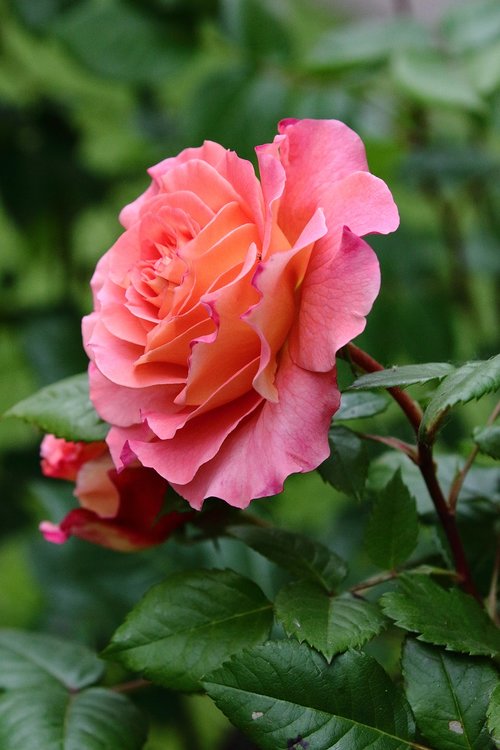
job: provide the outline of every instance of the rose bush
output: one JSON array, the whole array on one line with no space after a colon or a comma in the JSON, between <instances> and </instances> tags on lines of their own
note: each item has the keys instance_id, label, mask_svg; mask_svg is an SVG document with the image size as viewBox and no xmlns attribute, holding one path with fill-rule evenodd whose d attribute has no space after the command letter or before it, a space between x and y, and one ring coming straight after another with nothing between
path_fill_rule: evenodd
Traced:
<instances>
[{"instance_id":1,"label":"rose bush","mask_svg":"<svg viewBox=\"0 0 500 750\"><path fill-rule=\"evenodd\" d=\"M161 543L177 528L188 520L190 514L171 512L161 515L168 483L154 471L143 467L137 462L131 464L120 473L116 471L106 444L102 442L93 443L69 442L51 435L46 435L41 445L42 471L46 476L77 481L74 493L82 507L72 510L59 525L46 521L40 523L40 529L48 541L60 544L65 542L72 535L103 546L122 551L133 551Z\"/></svg>"},{"instance_id":2,"label":"rose bush","mask_svg":"<svg viewBox=\"0 0 500 750\"><path fill-rule=\"evenodd\" d=\"M94 311L83 320L84 345L90 358L90 394L98 413L112 425L107 441L118 469L137 460L160 473L196 509L211 495L243 508L254 498L278 493L288 474L313 470L328 456L328 425L339 404L335 367L336 351L361 332L379 288L379 267L375 254L360 237L370 232L387 233L398 227L398 213L386 184L369 173L363 144L356 134L339 121L284 120L273 143L257 147L260 182L251 164L212 141L186 151L149 169L153 184L119 215L125 231L99 262L93 278Z\"/></svg>"}]
</instances>

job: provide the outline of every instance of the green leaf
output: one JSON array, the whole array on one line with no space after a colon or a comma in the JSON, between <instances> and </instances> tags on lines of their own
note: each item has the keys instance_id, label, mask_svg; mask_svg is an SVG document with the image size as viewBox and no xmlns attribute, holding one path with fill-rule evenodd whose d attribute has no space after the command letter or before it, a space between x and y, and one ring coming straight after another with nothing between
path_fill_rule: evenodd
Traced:
<instances>
[{"instance_id":1,"label":"green leaf","mask_svg":"<svg viewBox=\"0 0 500 750\"><path fill-rule=\"evenodd\" d=\"M390 368L376 372L363 375L351 384L348 390L365 390L375 388L404 387L414 384L421 384L432 380L441 379L450 374L455 369L452 364L444 363L426 363L428 364L398 366L394 366Z\"/></svg>"},{"instance_id":2,"label":"green leaf","mask_svg":"<svg viewBox=\"0 0 500 750\"><path fill-rule=\"evenodd\" d=\"M144 14L117 2L89 2L75 5L59 16L53 27L58 37L67 44L76 57L98 75L110 77L124 82L149 84L161 82L168 76L178 74L187 57L186 47L179 38L180 29L176 29L174 19L169 19L168 25L156 22Z\"/></svg>"},{"instance_id":3,"label":"green leaf","mask_svg":"<svg viewBox=\"0 0 500 750\"><path fill-rule=\"evenodd\" d=\"M429 34L425 27L411 20L405 19L390 19L383 21L368 21L353 23L348 25L344 24L339 28L327 31L319 40L306 60L306 65L308 69L320 71L337 70L347 66L372 64L384 60L397 50L404 49L425 48L429 46Z\"/></svg>"},{"instance_id":4,"label":"green leaf","mask_svg":"<svg viewBox=\"0 0 500 750\"><path fill-rule=\"evenodd\" d=\"M496 748L500 747L500 684L495 687L495 688L492 694L490 702L487 711L487 722L488 728Z\"/></svg>"},{"instance_id":5,"label":"green leaf","mask_svg":"<svg viewBox=\"0 0 500 750\"><path fill-rule=\"evenodd\" d=\"M394 569L406 561L413 551L417 543L419 527L415 500L402 480L401 471L398 470L383 490L379 492L374 502L373 509L365 533L365 548L372 561L381 568L390 570Z\"/></svg>"},{"instance_id":6,"label":"green leaf","mask_svg":"<svg viewBox=\"0 0 500 750\"><path fill-rule=\"evenodd\" d=\"M439 53L431 53L427 50L422 52L413 51L398 54L393 61L392 74L397 84L409 95L416 100L428 104L434 104L473 111L481 111L484 107L482 100L478 95L467 74L457 60L449 60Z\"/></svg>"},{"instance_id":7,"label":"green leaf","mask_svg":"<svg viewBox=\"0 0 500 750\"><path fill-rule=\"evenodd\" d=\"M331 452L330 457L317 469L323 479L338 490L358 500L362 499L369 463L365 445L363 441L353 432L347 428L333 426L330 431L329 438Z\"/></svg>"},{"instance_id":8,"label":"green leaf","mask_svg":"<svg viewBox=\"0 0 500 750\"><path fill-rule=\"evenodd\" d=\"M478 399L488 393L500 388L500 354L486 361L478 361L466 363L450 375L443 381L434 394L425 411L420 428L421 436L424 439L435 432L444 416L454 405L466 403L474 399Z\"/></svg>"},{"instance_id":9,"label":"green leaf","mask_svg":"<svg viewBox=\"0 0 500 750\"><path fill-rule=\"evenodd\" d=\"M208 693L233 724L240 728L263 750L308 749L315 750L390 750L407 750L414 730L412 717L405 700L377 662L366 654L351 651L341 655L329 666L320 655L307 647L294 641L277 641L264 644L236 655L219 669L206 676L203 683Z\"/></svg>"},{"instance_id":10,"label":"green leaf","mask_svg":"<svg viewBox=\"0 0 500 750\"><path fill-rule=\"evenodd\" d=\"M422 644L413 639L408 639L404 646L402 666L406 687L406 695L415 716L419 729L435 750L488 750L491 746L485 722L485 717L491 693L498 682L498 675L492 664L485 660L473 659L460 655L448 653L440 649Z\"/></svg>"},{"instance_id":11,"label":"green leaf","mask_svg":"<svg viewBox=\"0 0 500 750\"><path fill-rule=\"evenodd\" d=\"M93 652L81 645L43 634L11 630L0 630L0 689L43 688L48 681L56 681L68 689L74 691L97 682L103 674L104 664Z\"/></svg>"},{"instance_id":12,"label":"green leaf","mask_svg":"<svg viewBox=\"0 0 500 750\"><path fill-rule=\"evenodd\" d=\"M229 533L265 557L301 579L312 580L328 592L332 591L347 574L347 566L344 560L322 544L303 535L285 530L260 528L253 526L233 526L228 529Z\"/></svg>"},{"instance_id":13,"label":"green leaf","mask_svg":"<svg viewBox=\"0 0 500 750\"><path fill-rule=\"evenodd\" d=\"M500 650L500 632L495 626L481 607L473 598L456 589L446 591L426 576L415 576L402 575L398 580L398 587L396 591L384 594L381 598L380 603L385 614L394 620L398 626L412 632L420 633L419 640L437 645L445 646L449 650L467 653L473 655L496 655Z\"/></svg>"},{"instance_id":14,"label":"green leaf","mask_svg":"<svg viewBox=\"0 0 500 750\"><path fill-rule=\"evenodd\" d=\"M375 393L366 393L362 392L358 393L344 392L341 396L341 404L339 409L334 416L335 421L344 421L370 417L385 411L390 402L386 395Z\"/></svg>"},{"instance_id":15,"label":"green leaf","mask_svg":"<svg viewBox=\"0 0 500 750\"><path fill-rule=\"evenodd\" d=\"M475 429L473 435L474 442L477 444L481 452L486 454L496 459L500 459L500 426L493 425Z\"/></svg>"},{"instance_id":16,"label":"green leaf","mask_svg":"<svg viewBox=\"0 0 500 750\"><path fill-rule=\"evenodd\" d=\"M91 688L73 695L57 684L45 686L43 690L25 689L9 691L0 698L0 747L4 750L98 750L140 750L145 743L147 731L143 717L129 699L113 691L100 688Z\"/></svg>"},{"instance_id":17,"label":"green leaf","mask_svg":"<svg viewBox=\"0 0 500 750\"><path fill-rule=\"evenodd\" d=\"M500 38L500 7L497 0L477 0L472 4L458 4L455 8L453 4L443 20L441 27L447 43L454 49L459 52L466 50L474 50L482 48L485 44Z\"/></svg>"},{"instance_id":18,"label":"green leaf","mask_svg":"<svg viewBox=\"0 0 500 750\"><path fill-rule=\"evenodd\" d=\"M46 387L9 409L4 416L9 417L16 417L35 425L44 431L69 440L89 442L103 440L108 432L109 426L100 419L89 399L88 390L88 378L86 372L65 379Z\"/></svg>"},{"instance_id":19,"label":"green leaf","mask_svg":"<svg viewBox=\"0 0 500 750\"><path fill-rule=\"evenodd\" d=\"M199 570L179 573L150 589L115 633L104 655L118 661L130 669L142 673L148 678L170 688L187 691L199 690L199 679L238 650L264 640L267 636L272 623L272 606L256 584L230 570Z\"/></svg>"},{"instance_id":20,"label":"green leaf","mask_svg":"<svg viewBox=\"0 0 500 750\"><path fill-rule=\"evenodd\" d=\"M335 654L351 649L359 647L379 633L387 622L378 606L349 594L343 594L339 596L331 596L316 584L309 581L302 581L289 584L280 591L275 602L275 614L289 635L292 635L301 642L305 641L322 653L329 662Z\"/></svg>"}]
</instances>

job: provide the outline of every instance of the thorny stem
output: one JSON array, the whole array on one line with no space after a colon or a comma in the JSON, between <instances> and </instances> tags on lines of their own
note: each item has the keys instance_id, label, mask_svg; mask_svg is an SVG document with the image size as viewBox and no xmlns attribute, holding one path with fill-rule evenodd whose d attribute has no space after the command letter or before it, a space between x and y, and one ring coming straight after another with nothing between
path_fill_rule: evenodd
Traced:
<instances>
[{"instance_id":1,"label":"thorny stem","mask_svg":"<svg viewBox=\"0 0 500 750\"><path fill-rule=\"evenodd\" d=\"M409 457L412 462L418 464L418 455L415 446L400 440L391 436L385 436L358 432L357 434L362 438L381 443L400 451Z\"/></svg>"},{"instance_id":2,"label":"thorny stem","mask_svg":"<svg viewBox=\"0 0 500 750\"><path fill-rule=\"evenodd\" d=\"M448 501L448 505L453 512L456 508L458 498L467 474L469 471L479 451L479 447L476 445L472 450L462 468L455 478L450 489ZM500 403L499 401L486 422L486 426L491 426L499 415L500 413Z\"/></svg>"},{"instance_id":3,"label":"thorny stem","mask_svg":"<svg viewBox=\"0 0 500 750\"><path fill-rule=\"evenodd\" d=\"M463 589L481 603L482 601L473 581L456 522L455 509L448 506L437 477L432 452L432 447L419 440L419 430L422 417L422 411L419 405L407 394L399 388L394 387L386 389L398 404L406 416L417 436L418 456L418 466L436 510L450 546L459 580ZM348 343L347 350L352 362L366 372L376 372L384 369L382 365L358 347Z\"/></svg>"}]
</instances>

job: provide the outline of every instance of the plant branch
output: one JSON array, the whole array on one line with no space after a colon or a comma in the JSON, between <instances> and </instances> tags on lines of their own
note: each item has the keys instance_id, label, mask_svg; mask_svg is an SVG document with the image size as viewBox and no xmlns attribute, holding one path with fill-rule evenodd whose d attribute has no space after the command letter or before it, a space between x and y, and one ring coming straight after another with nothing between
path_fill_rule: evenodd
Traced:
<instances>
[{"instance_id":1,"label":"plant branch","mask_svg":"<svg viewBox=\"0 0 500 750\"><path fill-rule=\"evenodd\" d=\"M136 679L126 682L117 684L111 687L110 689L118 693L126 693L135 692L144 688L149 687L153 684L152 682L141 678Z\"/></svg>"},{"instance_id":2,"label":"plant branch","mask_svg":"<svg viewBox=\"0 0 500 750\"><path fill-rule=\"evenodd\" d=\"M423 414L419 404L412 399L407 393L400 388L396 387L392 387L386 389L391 396L398 404L406 416L417 436ZM364 351L355 345L351 343L347 345L347 351L351 361L365 372L377 372L385 369L381 364Z\"/></svg>"},{"instance_id":3,"label":"plant branch","mask_svg":"<svg viewBox=\"0 0 500 750\"><path fill-rule=\"evenodd\" d=\"M377 442L378 442L393 448L402 452L409 457L412 462L418 464L418 454L415 446L391 436L384 436L373 434L359 432L357 433L361 438Z\"/></svg>"},{"instance_id":4,"label":"plant branch","mask_svg":"<svg viewBox=\"0 0 500 750\"><path fill-rule=\"evenodd\" d=\"M500 539L497 544L497 548L491 581L490 587L487 599L487 610L489 615L495 624L498 624L497 607L497 594L500 563Z\"/></svg>"},{"instance_id":5,"label":"plant branch","mask_svg":"<svg viewBox=\"0 0 500 750\"><path fill-rule=\"evenodd\" d=\"M459 495L465 480L466 476L470 469L479 451L479 447L475 445L462 468L457 474L450 489L448 500L448 504L451 510L455 511ZM490 426L493 424L500 413L500 403L499 401L486 422L486 426Z\"/></svg>"},{"instance_id":6,"label":"plant branch","mask_svg":"<svg viewBox=\"0 0 500 750\"><path fill-rule=\"evenodd\" d=\"M437 477L431 446L419 440L419 430L422 417L422 411L419 405L407 394L399 388L394 387L386 389L400 407L410 423L417 436L418 456L418 465L442 526L447 538L453 557L456 571L463 589L481 603L481 598L474 584L465 554L456 521L454 509L448 506ZM366 372L375 372L385 369L379 362L355 345L349 343L347 350L352 362Z\"/></svg>"}]
</instances>

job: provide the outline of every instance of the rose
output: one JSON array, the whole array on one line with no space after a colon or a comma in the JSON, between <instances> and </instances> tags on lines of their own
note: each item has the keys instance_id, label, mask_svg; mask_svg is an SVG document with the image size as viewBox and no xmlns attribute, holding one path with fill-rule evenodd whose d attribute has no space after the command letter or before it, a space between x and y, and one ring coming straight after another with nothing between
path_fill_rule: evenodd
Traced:
<instances>
[{"instance_id":1,"label":"rose","mask_svg":"<svg viewBox=\"0 0 500 750\"><path fill-rule=\"evenodd\" d=\"M364 148L357 134L338 121L284 120L273 143L256 147L261 179L259 183L250 163L210 141L150 168L152 183L146 192L122 211L120 218L126 230L99 262L93 278L94 310L83 322L84 345L90 358L90 395L99 414L113 426L107 439L118 468L136 459L159 473L197 509L206 497L215 496L243 508L254 498L279 493L288 474L313 470L329 455L327 429L340 401L335 372L335 353L360 332L380 286L377 257L360 236L369 232L388 233L398 226L398 213L386 185L368 172Z\"/></svg>"},{"instance_id":2,"label":"rose","mask_svg":"<svg viewBox=\"0 0 500 750\"><path fill-rule=\"evenodd\" d=\"M119 473L115 469L106 443L74 443L47 434L42 443L41 450L43 474L55 478L76 480L75 493L82 507L71 511L59 525L46 521L40 523L40 529L48 541L60 544L65 542L72 535L103 546L122 551L133 551L161 543L178 527L188 520L190 514L171 512L160 516L168 486L167 482L155 472L138 464L132 464Z\"/></svg>"}]
</instances>

